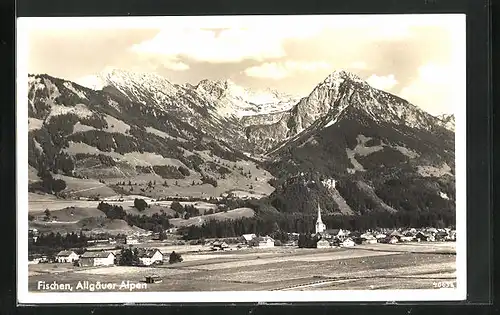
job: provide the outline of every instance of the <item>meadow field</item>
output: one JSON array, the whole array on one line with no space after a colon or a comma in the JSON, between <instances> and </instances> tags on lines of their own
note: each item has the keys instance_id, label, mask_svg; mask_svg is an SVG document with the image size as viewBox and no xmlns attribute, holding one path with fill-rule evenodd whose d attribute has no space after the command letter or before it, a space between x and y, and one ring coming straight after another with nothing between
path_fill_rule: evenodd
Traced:
<instances>
[{"instance_id":1,"label":"meadow field","mask_svg":"<svg viewBox=\"0 0 500 315\"><path fill-rule=\"evenodd\" d=\"M361 245L350 248L302 249L291 247L277 247L265 249L234 249L222 252L212 252L205 246L196 246L158 247L165 255L165 264L157 267L114 266L106 267L74 267L69 264L45 264L29 265L29 291L34 292L43 292L37 288L39 281L63 283L74 287L82 281L120 284L124 281L139 284L143 283L146 276L154 274L162 278L162 283L140 285L139 291L223 291L246 290L255 291L286 290L315 290L418 289L431 289L436 287L436 283L446 283L453 286L456 279L455 242L438 243L382 244ZM168 264L168 254L173 250L182 253L183 263Z\"/></svg>"}]
</instances>

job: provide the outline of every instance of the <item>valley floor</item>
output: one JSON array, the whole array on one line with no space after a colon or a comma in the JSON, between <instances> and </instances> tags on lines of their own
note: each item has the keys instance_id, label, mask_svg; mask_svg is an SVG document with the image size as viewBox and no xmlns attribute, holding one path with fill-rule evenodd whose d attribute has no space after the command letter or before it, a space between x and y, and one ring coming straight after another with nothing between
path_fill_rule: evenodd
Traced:
<instances>
[{"instance_id":1,"label":"valley floor","mask_svg":"<svg viewBox=\"0 0 500 315\"><path fill-rule=\"evenodd\" d=\"M157 267L136 267L122 266L100 267L74 267L69 264L45 264L29 265L29 291L34 292L41 292L37 287L39 281L69 283L74 289L79 281L116 283L118 288L123 281L142 285L141 291L240 291L301 290L357 290L380 289L432 289L439 283L456 284L456 258L454 241L445 243L387 244L361 245L350 248L312 249L304 249L285 247L277 247L265 249L245 249L220 252L211 252L204 246L159 247L167 259L164 265ZM168 264L168 255L172 250L181 253L184 261L176 264ZM145 276L156 274L164 281L154 284L143 284ZM126 289L116 289L110 291L121 291Z\"/></svg>"}]
</instances>

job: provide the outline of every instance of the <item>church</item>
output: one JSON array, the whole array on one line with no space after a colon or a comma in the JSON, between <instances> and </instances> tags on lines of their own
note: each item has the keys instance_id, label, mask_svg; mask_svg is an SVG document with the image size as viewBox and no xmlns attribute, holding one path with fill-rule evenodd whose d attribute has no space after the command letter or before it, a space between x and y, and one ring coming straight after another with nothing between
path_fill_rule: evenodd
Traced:
<instances>
[{"instance_id":1,"label":"church","mask_svg":"<svg viewBox=\"0 0 500 315\"><path fill-rule=\"evenodd\" d=\"M316 235L321 237L320 238L316 244L316 248L331 248L330 244L328 240L324 239L326 232L326 226L322 221L321 214L321 210L318 202L318 217L316 223Z\"/></svg>"},{"instance_id":2,"label":"church","mask_svg":"<svg viewBox=\"0 0 500 315\"><path fill-rule=\"evenodd\" d=\"M318 204L318 215L316 223L316 234L318 234L322 233L326 231L326 225L322 222L321 213L321 209L319 203Z\"/></svg>"}]
</instances>

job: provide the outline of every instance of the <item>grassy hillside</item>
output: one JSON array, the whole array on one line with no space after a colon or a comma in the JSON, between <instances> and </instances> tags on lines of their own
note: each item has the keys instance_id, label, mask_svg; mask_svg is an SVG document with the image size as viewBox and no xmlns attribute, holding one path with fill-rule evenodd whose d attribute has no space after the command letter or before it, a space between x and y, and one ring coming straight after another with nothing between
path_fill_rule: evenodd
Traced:
<instances>
[{"instance_id":1,"label":"grassy hillside","mask_svg":"<svg viewBox=\"0 0 500 315\"><path fill-rule=\"evenodd\" d=\"M238 209L229 210L226 212L221 212L194 217L188 219L184 219L174 218L169 220L171 224L177 227L181 227L193 225L201 226L204 223L210 220L224 221L227 220L236 220L242 218L254 217L255 213L254 210L249 208L236 208Z\"/></svg>"}]
</instances>

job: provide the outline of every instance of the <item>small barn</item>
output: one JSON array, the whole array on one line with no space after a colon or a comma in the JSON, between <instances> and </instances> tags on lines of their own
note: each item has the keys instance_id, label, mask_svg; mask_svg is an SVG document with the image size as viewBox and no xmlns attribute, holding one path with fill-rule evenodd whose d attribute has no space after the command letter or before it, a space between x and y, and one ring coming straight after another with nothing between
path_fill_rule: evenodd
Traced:
<instances>
[{"instance_id":1,"label":"small barn","mask_svg":"<svg viewBox=\"0 0 500 315\"><path fill-rule=\"evenodd\" d=\"M427 234L423 232L420 231L416 233L415 238L418 242L423 241L423 242L432 240L431 239L431 235Z\"/></svg>"},{"instance_id":2,"label":"small barn","mask_svg":"<svg viewBox=\"0 0 500 315\"><path fill-rule=\"evenodd\" d=\"M215 241L211 243L211 250L216 251L222 250L222 251L227 249L228 247L229 249L229 245L225 242L217 241Z\"/></svg>"},{"instance_id":3,"label":"small barn","mask_svg":"<svg viewBox=\"0 0 500 315\"><path fill-rule=\"evenodd\" d=\"M162 281L162 279L157 275L150 275L145 277L145 282L148 283L152 284L153 283L161 283Z\"/></svg>"},{"instance_id":4,"label":"small barn","mask_svg":"<svg viewBox=\"0 0 500 315\"><path fill-rule=\"evenodd\" d=\"M103 251L88 251L84 253L84 254L80 256L79 263L80 266L105 266L114 265L115 257L114 253Z\"/></svg>"}]
</instances>

